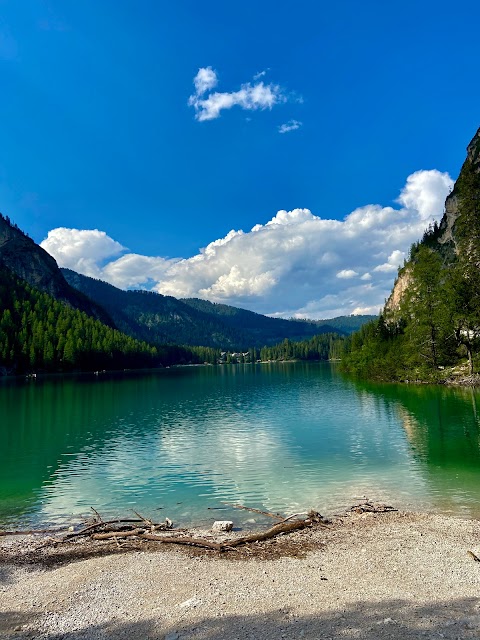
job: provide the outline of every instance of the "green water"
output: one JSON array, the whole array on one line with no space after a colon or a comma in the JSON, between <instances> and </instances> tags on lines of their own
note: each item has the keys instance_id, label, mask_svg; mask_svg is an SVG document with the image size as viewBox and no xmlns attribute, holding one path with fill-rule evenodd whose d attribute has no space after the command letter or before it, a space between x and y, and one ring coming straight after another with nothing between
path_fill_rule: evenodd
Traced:
<instances>
[{"instance_id":1,"label":"green water","mask_svg":"<svg viewBox=\"0 0 480 640\"><path fill-rule=\"evenodd\" d=\"M480 396L471 390L421 386L377 385L353 382L341 376L328 364L289 363L285 364L182 368L144 373L4 381L0 385L0 526L73 522L93 507L106 516L131 514L133 509L160 520L167 515L178 523L205 522L233 515L223 502L235 502L290 514L313 507L327 514L352 504L363 495L404 508L429 510L480 517L480 429L479 424ZM253 514L235 511L235 522L245 523Z\"/></svg>"}]
</instances>

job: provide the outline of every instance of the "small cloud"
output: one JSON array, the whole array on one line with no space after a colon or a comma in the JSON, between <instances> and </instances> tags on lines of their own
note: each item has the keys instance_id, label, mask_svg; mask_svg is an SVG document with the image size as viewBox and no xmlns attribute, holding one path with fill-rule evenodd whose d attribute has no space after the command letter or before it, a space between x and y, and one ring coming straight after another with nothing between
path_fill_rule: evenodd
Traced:
<instances>
[{"instance_id":1,"label":"small cloud","mask_svg":"<svg viewBox=\"0 0 480 640\"><path fill-rule=\"evenodd\" d=\"M268 69L257 73L253 76L253 80L258 80L266 75Z\"/></svg>"},{"instance_id":2,"label":"small cloud","mask_svg":"<svg viewBox=\"0 0 480 640\"><path fill-rule=\"evenodd\" d=\"M357 307L352 311L352 315L378 315L378 314L380 310L379 305L375 305L373 306L361 307Z\"/></svg>"},{"instance_id":3,"label":"small cloud","mask_svg":"<svg viewBox=\"0 0 480 640\"><path fill-rule=\"evenodd\" d=\"M196 110L195 118L199 121L212 120L218 118L223 110L228 110L235 106L248 111L272 109L275 105L287 102L289 98L279 85L271 83L266 84L262 81L242 84L239 90L230 92L211 92L218 84L217 73L210 67L200 68L194 79L195 93L189 97L188 104ZM256 81L267 72L261 72L255 77Z\"/></svg>"},{"instance_id":4,"label":"small cloud","mask_svg":"<svg viewBox=\"0 0 480 640\"><path fill-rule=\"evenodd\" d=\"M389 255L387 262L377 266L372 270L375 272L396 272L398 268L401 264L405 258L405 252L396 250Z\"/></svg>"},{"instance_id":5,"label":"small cloud","mask_svg":"<svg viewBox=\"0 0 480 640\"><path fill-rule=\"evenodd\" d=\"M372 277L370 273L368 271L367 273L363 274L360 279L364 281L367 281L372 279Z\"/></svg>"},{"instance_id":6,"label":"small cloud","mask_svg":"<svg viewBox=\"0 0 480 640\"><path fill-rule=\"evenodd\" d=\"M302 125L302 122L293 119L281 125L280 125L278 129L279 133L283 134L292 131L299 129Z\"/></svg>"},{"instance_id":7,"label":"small cloud","mask_svg":"<svg viewBox=\"0 0 480 640\"><path fill-rule=\"evenodd\" d=\"M346 269L339 271L336 275L337 278L345 279L349 279L358 276L358 272L355 271L351 269Z\"/></svg>"},{"instance_id":8,"label":"small cloud","mask_svg":"<svg viewBox=\"0 0 480 640\"><path fill-rule=\"evenodd\" d=\"M218 81L217 75L210 65L209 67L204 68L200 68L197 74L194 79L194 84L196 91L196 95L197 97L212 89L217 85Z\"/></svg>"}]
</instances>

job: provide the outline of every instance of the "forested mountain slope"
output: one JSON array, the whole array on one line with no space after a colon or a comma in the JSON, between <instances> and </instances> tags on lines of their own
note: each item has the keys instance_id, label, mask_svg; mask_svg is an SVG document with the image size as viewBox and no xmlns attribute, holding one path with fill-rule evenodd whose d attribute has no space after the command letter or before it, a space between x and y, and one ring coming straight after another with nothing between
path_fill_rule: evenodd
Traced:
<instances>
[{"instance_id":1,"label":"forested mountain slope","mask_svg":"<svg viewBox=\"0 0 480 640\"><path fill-rule=\"evenodd\" d=\"M62 269L65 278L73 286L106 309L121 330L137 338L157 343L200 345L228 349L245 349L278 343L284 339L299 340L309 338L317 334L338 331L326 324L318 325L313 322L301 322L272 318L246 310L198 299L179 299L145 291L124 291L102 281L87 277L67 269Z\"/></svg>"},{"instance_id":2,"label":"forested mountain slope","mask_svg":"<svg viewBox=\"0 0 480 640\"><path fill-rule=\"evenodd\" d=\"M113 324L107 313L98 305L94 303L84 295L70 286L66 281L53 257L26 235L15 225L10 222L9 218L0 214L0 268L3 267L33 287L50 295L57 300L64 302L73 308L83 311L109 325Z\"/></svg>"},{"instance_id":3,"label":"forested mountain slope","mask_svg":"<svg viewBox=\"0 0 480 640\"><path fill-rule=\"evenodd\" d=\"M48 372L148 367L159 365L159 356L155 347L136 340L104 324L83 312L33 287L4 267L0 267L0 374L4 375L8 373Z\"/></svg>"},{"instance_id":4,"label":"forested mountain slope","mask_svg":"<svg viewBox=\"0 0 480 640\"><path fill-rule=\"evenodd\" d=\"M439 225L434 225L427 230L422 239L411 247L409 259L401 269L391 295L380 318L368 324L346 341L343 366L347 370L368 377L395 380L427 380L440 381L459 372L472 374L478 369L480 350L480 128L467 148L467 156L453 190L447 198L443 217Z\"/></svg>"}]
</instances>

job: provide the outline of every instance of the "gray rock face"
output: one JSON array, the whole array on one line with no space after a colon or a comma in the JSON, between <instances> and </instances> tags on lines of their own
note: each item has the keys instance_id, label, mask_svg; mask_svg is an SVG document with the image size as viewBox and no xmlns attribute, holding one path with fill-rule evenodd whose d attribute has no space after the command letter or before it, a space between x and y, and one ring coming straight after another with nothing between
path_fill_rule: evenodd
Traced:
<instances>
[{"instance_id":1,"label":"gray rock face","mask_svg":"<svg viewBox=\"0 0 480 640\"><path fill-rule=\"evenodd\" d=\"M441 234L437 241L443 245L447 245L452 242L452 251L456 251L455 240L455 222L458 216L459 210L459 183L461 182L462 174L470 165L473 165L476 171L480 173L480 128L479 128L467 147L467 156L453 190L447 197L445 203L445 211L439 226ZM384 312L388 318L394 316L398 310L405 292L412 284L411 266L408 264L400 273L395 283L392 291L384 307Z\"/></svg>"},{"instance_id":2,"label":"gray rock face","mask_svg":"<svg viewBox=\"0 0 480 640\"><path fill-rule=\"evenodd\" d=\"M459 204L458 183L458 179L453 190L447 197L445 203L445 212L440 224L440 228L443 232L438 241L442 244L450 242L455 242L454 227L455 221L458 215ZM480 172L480 128L479 128L467 147L467 157L460 172L459 179L460 179L464 170L467 165L472 164L475 168L477 172Z\"/></svg>"}]
</instances>

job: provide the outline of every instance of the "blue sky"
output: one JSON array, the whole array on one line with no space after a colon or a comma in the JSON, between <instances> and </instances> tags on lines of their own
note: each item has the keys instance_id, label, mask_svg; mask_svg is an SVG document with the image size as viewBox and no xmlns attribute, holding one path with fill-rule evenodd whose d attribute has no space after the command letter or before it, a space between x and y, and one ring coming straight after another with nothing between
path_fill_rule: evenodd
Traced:
<instances>
[{"instance_id":1,"label":"blue sky","mask_svg":"<svg viewBox=\"0 0 480 640\"><path fill-rule=\"evenodd\" d=\"M172 295L196 295L273 314L317 316L377 307L388 292L398 264L421 229L442 213L441 205L450 185L445 176L415 173L434 169L455 179L465 156L465 147L480 124L479 50L473 27L480 19L478 2L382 1L229 2L90 0L0 0L0 209L39 242L61 227L48 247L59 262L124 286L147 286ZM336 225L357 208L375 204L384 235L371 247L368 237L342 227L343 240L337 245ZM201 68L210 72L205 91L195 96L194 79ZM416 175L402 203L396 202L410 175ZM235 104L216 113L203 106L210 96L208 105ZM279 211L310 210L312 219L304 213L277 217ZM232 230L246 232L222 240ZM365 220L353 219L358 228L365 228ZM65 230L102 232L79 235ZM391 206L398 215L384 213ZM198 251L210 245L210 254Z\"/></svg>"}]
</instances>

